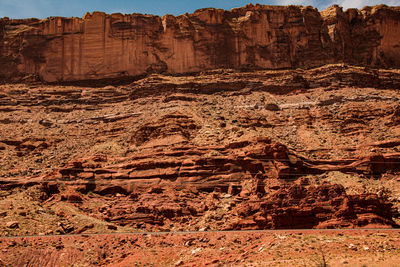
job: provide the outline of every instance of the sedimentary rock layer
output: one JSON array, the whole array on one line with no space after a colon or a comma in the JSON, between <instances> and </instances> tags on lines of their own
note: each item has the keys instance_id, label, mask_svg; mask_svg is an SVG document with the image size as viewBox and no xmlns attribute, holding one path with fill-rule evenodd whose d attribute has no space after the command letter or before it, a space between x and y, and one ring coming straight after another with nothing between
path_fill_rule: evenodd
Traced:
<instances>
[{"instance_id":1,"label":"sedimentary rock layer","mask_svg":"<svg viewBox=\"0 0 400 267\"><path fill-rule=\"evenodd\" d=\"M40 184L42 189L41 199L51 203L62 201L79 204L83 209L94 217L123 226L153 230L166 230L177 225L189 227L188 221L197 222L197 226L215 230L258 229L367 227L373 225L385 227L399 227L393 220L393 204L373 193L353 195L348 195L342 185L335 184L311 185L305 175L337 171L363 174L367 176L378 175L389 171L399 172L400 153L388 155L378 155L350 160L307 160L290 153L286 146L267 139L259 139L254 141L245 141L233 143L223 147L177 147L167 152L152 151L147 153L140 153L128 158L92 157L73 161L63 168L36 180L2 182L0 189ZM89 191L105 197L103 204L97 210L90 207L95 201L88 196ZM222 206L225 214L219 217L216 215ZM60 187L68 188L60 191Z\"/></svg>"},{"instance_id":2,"label":"sedimentary rock layer","mask_svg":"<svg viewBox=\"0 0 400 267\"><path fill-rule=\"evenodd\" d=\"M217 69L189 75L175 75L153 74L132 83L91 88L82 85L6 84L0 86L0 207L0 235L54 234L121 231L163 231L257 229L375 227L399 227L400 193L400 71L334 64L307 70L262 70L243 72L230 69Z\"/></svg>"},{"instance_id":3,"label":"sedimentary rock layer","mask_svg":"<svg viewBox=\"0 0 400 267\"><path fill-rule=\"evenodd\" d=\"M166 15L162 17L149 15L133 14L128 15L116 14L108 15L100 12L88 13L82 18L71 18L53 17L42 20L36 19L14 20L0 19L0 75L2 79L13 80L32 78L50 82L108 78L139 75L154 72L177 73L195 72L215 68L263 68L272 69L310 67L331 63L347 62L352 64L383 67L400 67L400 7L374 6L360 10L350 9L344 12L341 7L335 6L321 12L311 7L292 6L286 7L255 5L249 5L228 11L210 8L198 10L192 14L176 16Z\"/></svg>"}]
</instances>

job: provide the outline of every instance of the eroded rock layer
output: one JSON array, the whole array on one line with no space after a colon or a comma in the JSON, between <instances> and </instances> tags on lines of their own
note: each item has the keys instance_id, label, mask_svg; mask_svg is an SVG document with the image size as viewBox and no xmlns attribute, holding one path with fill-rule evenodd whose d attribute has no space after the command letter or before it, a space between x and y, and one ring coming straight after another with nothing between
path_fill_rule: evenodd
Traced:
<instances>
[{"instance_id":1,"label":"eroded rock layer","mask_svg":"<svg viewBox=\"0 0 400 267\"><path fill-rule=\"evenodd\" d=\"M42 178L43 199L51 198L50 202L65 201L78 204L84 209L93 205L91 199L81 196L91 192L104 196L120 195L116 199L108 200L96 210L91 210L92 216L123 226L128 226L141 229L168 231L175 228L195 230L202 229L217 230L264 229L370 227L376 226L393 227L399 226L392 220L393 215L392 204L372 193L356 195L347 195L343 186L336 184L311 185L307 178L300 179L308 174L319 174L331 171L341 171L349 173L363 174L369 177L387 172L400 172L400 153L345 161L323 161L303 160L294 155L283 145L267 139L232 143L224 147L177 147L167 152L159 152L141 153L132 157L115 159L104 157L88 158L72 162L63 168ZM58 185L75 189L59 195ZM18 186L18 183L11 182L10 186ZM114 161L114 165L107 164Z\"/></svg>"},{"instance_id":2,"label":"eroded rock layer","mask_svg":"<svg viewBox=\"0 0 400 267\"><path fill-rule=\"evenodd\" d=\"M109 85L95 88L75 85L11 84L1 85L0 90L0 234L9 235L152 231L269 229L310 228L398 227L400 202L400 104L400 70L375 69L337 64L306 70L263 70L242 72L230 69L220 69L182 76L153 74L126 85Z\"/></svg>"},{"instance_id":3,"label":"eroded rock layer","mask_svg":"<svg viewBox=\"0 0 400 267\"><path fill-rule=\"evenodd\" d=\"M218 68L265 69L276 69L320 66L329 63L347 63L359 65L383 67L400 67L400 8L383 6L367 7L361 10L351 9L344 12L341 7L335 6L321 12L311 7L290 6L286 7L255 5L249 5L228 11L210 8L199 10L192 14L187 14L175 17L170 15L158 16L135 14L128 15L116 14L109 15L99 12L87 14L82 18L71 18L53 17L42 20L36 19L14 20L0 19L0 74L3 80L38 79L49 82L97 79L140 75L148 73L186 73Z\"/></svg>"}]
</instances>

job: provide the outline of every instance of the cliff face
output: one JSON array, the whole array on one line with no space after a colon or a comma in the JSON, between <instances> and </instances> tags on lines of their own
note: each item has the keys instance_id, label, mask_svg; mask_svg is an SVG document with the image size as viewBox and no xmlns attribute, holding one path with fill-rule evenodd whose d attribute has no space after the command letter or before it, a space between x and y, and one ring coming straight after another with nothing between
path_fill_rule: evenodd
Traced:
<instances>
[{"instance_id":1,"label":"cliff face","mask_svg":"<svg viewBox=\"0 0 400 267\"><path fill-rule=\"evenodd\" d=\"M360 10L352 9L343 12L342 8L335 6L321 12L313 8L296 6L283 7L256 5L247 6L227 11L219 9L201 9L192 14L177 16L166 15L162 17L136 14L127 15L117 14L108 15L98 12L87 14L82 18L68 18L54 17L43 20L34 19L20 20L0 19L0 75L3 80L14 80L31 76L36 77L48 82L109 78L155 72L178 73L192 72L216 68L267 68L271 69L309 67L330 63L344 62L371 66L388 67L400 67L400 7L375 6Z\"/></svg>"}]
</instances>

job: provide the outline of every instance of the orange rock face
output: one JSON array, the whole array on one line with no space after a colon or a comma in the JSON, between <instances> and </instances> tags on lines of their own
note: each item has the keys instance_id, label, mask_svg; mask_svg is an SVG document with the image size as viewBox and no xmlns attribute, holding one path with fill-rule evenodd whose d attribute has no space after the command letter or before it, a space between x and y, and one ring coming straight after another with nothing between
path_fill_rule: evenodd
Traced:
<instances>
[{"instance_id":1,"label":"orange rock face","mask_svg":"<svg viewBox=\"0 0 400 267\"><path fill-rule=\"evenodd\" d=\"M343 12L342 8L335 6L321 12L311 7L290 6L286 7L255 5L249 5L228 11L217 9L201 9L192 14L177 16L166 15L162 17L136 14L127 15L96 12L87 14L82 18L69 18L53 17L42 20L34 19L16 20L0 19L0 74L3 79L12 80L32 78L49 82L97 79L139 75L147 73L186 73L218 68L260 68L275 69L319 66L324 64L345 62L360 65L387 67L400 67L399 27L400 15L400 8L383 6L368 7L361 10L351 9Z\"/></svg>"},{"instance_id":2,"label":"orange rock face","mask_svg":"<svg viewBox=\"0 0 400 267\"><path fill-rule=\"evenodd\" d=\"M154 74L129 84L94 88L79 86L6 84L0 88L1 114L0 145L2 156L0 160L0 192L8 197L0 201L5 210L17 210L8 217L3 217L4 223L21 220L19 227L12 230L13 234L44 232L36 222L20 215L20 209L8 207L10 202L18 203L18 190L25 190L23 195L34 195L32 202L40 204L52 216L62 212L69 215L52 218L58 223L47 223L46 231L54 233L93 232L123 229L127 231L230 230L310 228L399 227L400 137L399 119L400 71L346 66L337 64L306 70L264 70L244 72L226 69L215 70L193 75L170 75ZM98 223L76 221L66 206L76 209L89 218L95 218ZM0 235L11 229L0 227Z\"/></svg>"},{"instance_id":3,"label":"orange rock face","mask_svg":"<svg viewBox=\"0 0 400 267\"><path fill-rule=\"evenodd\" d=\"M354 160L315 161L302 159L290 153L286 146L267 139L232 143L224 147L176 147L167 152L153 151L149 153L140 153L128 158L92 157L71 162L66 167L41 178L43 198L51 202L66 201L79 204L94 217L123 226L158 231L179 227L196 230L203 228L214 230L291 229L367 227L378 225L382 227L399 227L393 220L392 204L374 194L347 195L343 186L336 184L310 185L307 178L297 179L299 175L304 173L314 174L338 171L363 174L367 176L399 171L400 153L380 156L382 164L378 164L377 156ZM80 193L86 194L92 192L105 197L99 210L92 209L93 199L80 197ZM74 189L59 195L57 183ZM217 217L217 210L223 204L224 216ZM197 220L201 220L195 228L190 228ZM107 165L118 160L124 163ZM8 186L20 186L13 181ZM106 198L118 194L120 197ZM213 156L210 151L219 152Z\"/></svg>"}]
</instances>

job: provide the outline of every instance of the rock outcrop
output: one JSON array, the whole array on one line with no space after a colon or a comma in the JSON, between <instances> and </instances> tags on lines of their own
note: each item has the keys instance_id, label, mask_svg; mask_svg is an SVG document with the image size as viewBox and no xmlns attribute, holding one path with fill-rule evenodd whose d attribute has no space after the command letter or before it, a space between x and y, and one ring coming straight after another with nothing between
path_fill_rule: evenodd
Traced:
<instances>
[{"instance_id":1,"label":"rock outcrop","mask_svg":"<svg viewBox=\"0 0 400 267\"><path fill-rule=\"evenodd\" d=\"M351 9L344 11L337 5L321 12L311 7L290 6L286 7L255 5L249 5L227 11L209 8L176 17L169 15L161 17L149 15L133 14L129 15L115 14L108 15L100 12L88 13L82 18L71 18L53 17L42 20L36 19L12 20L5 18L0 20L0 75L3 80L39 79L48 82L72 81L134 76L149 73L186 73L218 68L263 69L306 68L331 63L349 63L359 65L382 67L400 67L400 7L391 7L383 6L367 7L361 10Z\"/></svg>"},{"instance_id":2,"label":"rock outcrop","mask_svg":"<svg viewBox=\"0 0 400 267\"><path fill-rule=\"evenodd\" d=\"M5 212L0 212L0 235L88 233L119 231L177 231L306 228L399 227L400 193L400 132L399 123L400 71L334 64L311 69L238 71L231 69L216 69L190 75L175 75L153 74L128 84L88 87L83 85L9 84L0 85L0 205ZM19 221L19 228L8 228L6 223Z\"/></svg>"},{"instance_id":3,"label":"rock outcrop","mask_svg":"<svg viewBox=\"0 0 400 267\"><path fill-rule=\"evenodd\" d=\"M40 184L42 192L41 199L54 203L64 201L77 205L92 216L118 225L150 230L165 230L177 227L184 229L199 229L203 227L214 230L318 228L368 227L372 226L387 227L399 227L393 220L393 205L385 199L371 193L348 195L342 185L334 184L310 185L306 175L339 171L370 176L399 171L400 153L387 155L376 155L364 158L345 160L306 160L290 152L285 145L266 139L233 143L223 147L202 147L178 146L166 152L155 150L145 153L139 153L128 158L116 158L95 156L73 161L64 167L35 181L31 180L20 183L15 181L3 182L1 189ZM102 206L97 209L92 208L94 200L87 196L89 192L104 197ZM58 187L69 188L61 193Z\"/></svg>"}]
</instances>

